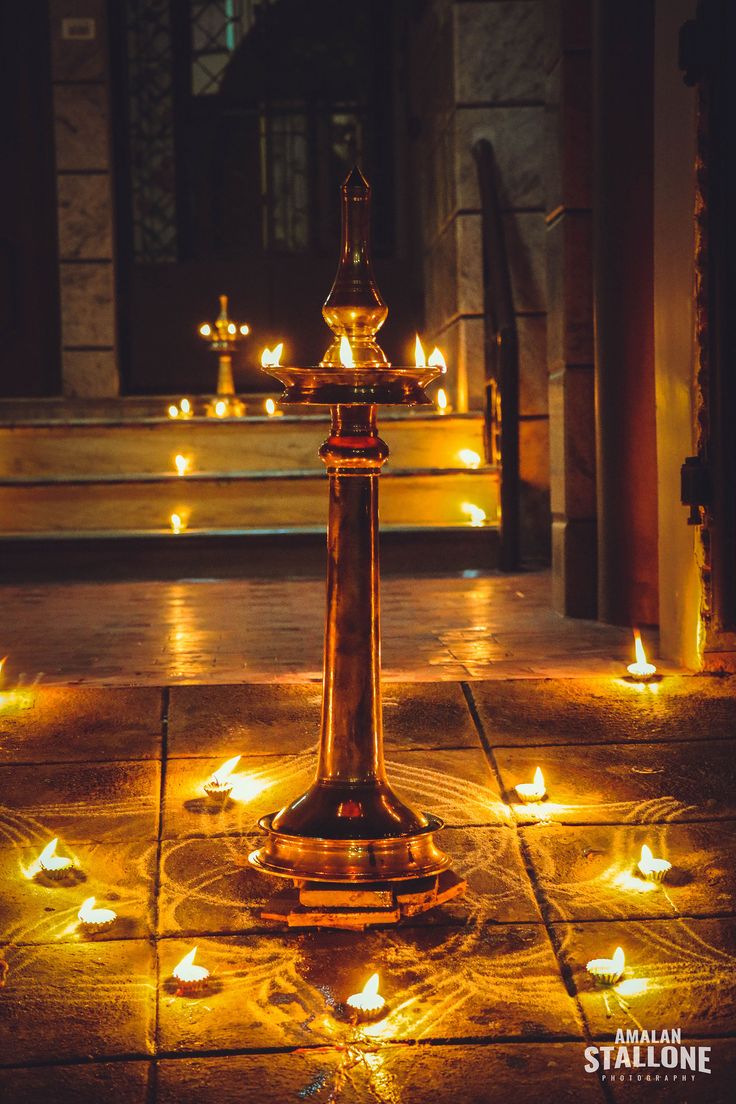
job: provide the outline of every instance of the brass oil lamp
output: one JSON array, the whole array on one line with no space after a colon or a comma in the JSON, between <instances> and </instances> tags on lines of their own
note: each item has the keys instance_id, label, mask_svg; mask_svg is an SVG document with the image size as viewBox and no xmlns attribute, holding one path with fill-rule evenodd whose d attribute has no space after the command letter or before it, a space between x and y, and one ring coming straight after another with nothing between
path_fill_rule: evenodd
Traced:
<instances>
[{"instance_id":1,"label":"brass oil lamp","mask_svg":"<svg viewBox=\"0 0 736 1104\"><path fill-rule=\"evenodd\" d=\"M280 401L286 405L328 405L331 410L331 433L319 451L329 477L327 596L321 733L315 781L306 792L259 823L268 835L263 846L249 857L252 864L264 872L293 879L300 892L301 914L314 915L313 923L331 923L305 908L305 901L320 902L311 883L360 884L371 901L370 888L384 888L385 918L373 922L394 922L409 909L401 904L412 900L411 912L421 911L460 892L465 886L449 869L450 859L439 849L435 837L442 824L438 817L412 809L392 791L384 766L380 672L378 525L378 479L389 450L377 433L377 407L384 405L428 405L425 386L442 371L436 366L392 367L375 336L389 313L374 280L370 251L370 186L356 167L342 185L342 243L337 275L322 312L334 336L318 367L271 366L267 370L286 387ZM287 919L288 905L263 913L275 919ZM358 908L354 924L344 914L337 926L362 926ZM289 925L299 924L298 907L288 918ZM417 907L417 893L426 904Z\"/></svg>"},{"instance_id":2,"label":"brass oil lamp","mask_svg":"<svg viewBox=\"0 0 736 1104\"><path fill-rule=\"evenodd\" d=\"M218 374L216 394L206 405L206 414L211 417L242 417L245 412L245 405L235 394L232 366L232 355L243 338L251 332L247 324L233 322L228 315L228 295L219 295L220 312L214 324L202 323L198 329L200 336L208 341L210 350L218 356Z\"/></svg>"}]
</instances>

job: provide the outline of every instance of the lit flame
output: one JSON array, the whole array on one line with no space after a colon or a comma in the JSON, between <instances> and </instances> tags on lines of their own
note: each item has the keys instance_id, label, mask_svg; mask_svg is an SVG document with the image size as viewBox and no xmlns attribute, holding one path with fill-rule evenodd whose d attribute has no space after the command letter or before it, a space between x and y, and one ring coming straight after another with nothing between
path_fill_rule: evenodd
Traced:
<instances>
[{"instance_id":1,"label":"lit flame","mask_svg":"<svg viewBox=\"0 0 736 1104\"><path fill-rule=\"evenodd\" d=\"M265 347L261 355L261 365L263 368L272 367L278 367L280 364L280 360L283 350L283 343L281 342L272 349Z\"/></svg>"},{"instance_id":2,"label":"lit flame","mask_svg":"<svg viewBox=\"0 0 736 1104\"><path fill-rule=\"evenodd\" d=\"M112 923L117 917L117 913L114 910L106 908L95 908L96 898L93 896L86 899L83 903L78 913L78 918L82 923L87 924L95 925Z\"/></svg>"},{"instance_id":3,"label":"lit flame","mask_svg":"<svg viewBox=\"0 0 736 1104\"><path fill-rule=\"evenodd\" d=\"M219 786L225 786L230 780L230 776L240 760L241 756L237 755L226 762L212 774L210 781Z\"/></svg>"},{"instance_id":4,"label":"lit flame","mask_svg":"<svg viewBox=\"0 0 736 1104\"><path fill-rule=\"evenodd\" d=\"M276 413L276 405L275 401L271 398L267 398L265 402L265 407L266 413L270 416L274 416Z\"/></svg>"},{"instance_id":5,"label":"lit flame","mask_svg":"<svg viewBox=\"0 0 736 1104\"><path fill-rule=\"evenodd\" d=\"M204 967L194 963L194 959L198 948L196 946L173 968L172 975L179 981L186 983L201 982L205 980L209 977L209 971Z\"/></svg>"},{"instance_id":6,"label":"lit flame","mask_svg":"<svg viewBox=\"0 0 736 1104\"><path fill-rule=\"evenodd\" d=\"M235 334L237 329L237 328L235 324L231 322L230 324L229 322L227 329L229 334Z\"/></svg>"},{"instance_id":7,"label":"lit flame","mask_svg":"<svg viewBox=\"0 0 736 1104\"><path fill-rule=\"evenodd\" d=\"M447 369L446 363L443 355L439 348L435 347L430 355L428 359L428 365L431 367L439 367L442 373L445 373Z\"/></svg>"},{"instance_id":8,"label":"lit flame","mask_svg":"<svg viewBox=\"0 0 736 1104\"><path fill-rule=\"evenodd\" d=\"M191 459L181 454L176 454L174 461L177 472L179 476L184 476L190 468L191 463Z\"/></svg>"},{"instance_id":9,"label":"lit flame","mask_svg":"<svg viewBox=\"0 0 736 1104\"><path fill-rule=\"evenodd\" d=\"M422 368L426 367L426 359L424 350L418 334L417 333L415 344L415 363L417 368Z\"/></svg>"},{"instance_id":10,"label":"lit flame","mask_svg":"<svg viewBox=\"0 0 736 1104\"><path fill-rule=\"evenodd\" d=\"M378 973L374 973L368 980L360 993L354 994L348 997L347 1003L350 1007L363 1012L377 1012L381 1010L385 1003L384 999L378 991L379 987L379 977Z\"/></svg>"},{"instance_id":11,"label":"lit flame","mask_svg":"<svg viewBox=\"0 0 736 1104\"><path fill-rule=\"evenodd\" d=\"M181 515L177 513L172 513L170 517L170 526L173 533L178 534L182 532L185 528L185 523Z\"/></svg>"},{"instance_id":12,"label":"lit flame","mask_svg":"<svg viewBox=\"0 0 736 1104\"><path fill-rule=\"evenodd\" d=\"M225 417L228 411L227 403L223 400L218 400L215 404L214 410L217 417Z\"/></svg>"},{"instance_id":13,"label":"lit flame","mask_svg":"<svg viewBox=\"0 0 736 1104\"><path fill-rule=\"evenodd\" d=\"M246 324L242 324L240 327L240 332L243 336L248 335L250 331L250 327Z\"/></svg>"},{"instance_id":14,"label":"lit flame","mask_svg":"<svg viewBox=\"0 0 736 1104\"><path fill-rule=\"evenodd\" d=\"M608 982L609 984L613 984L619 980L624 971L625 965L625 958L623 949L620 946L616 948L612 959L601 958L588 961L586 965L586 969L592 976Z\"/></svg>"},{"instance_id":15,"label":"lit flame","mask_svg":"<svg viewBox=\"0 0 736 1104\"><path fill-rule=\"evenodd\" d=\"M173 419L177 418L179 415L179 409L176 405L172 404L168 408L168 416Z\"/></svg>"},{"instance_id":16,"label":"lit flame","mask_svg":"<svg viewBox=\"0 0 736 1104\"><path fill-rule=\"evenodd\" d=\"M483 509L472 503L465 502L461 504L461 510L470 517L470 523L471 527L479 527L483 525L486 520L487 515Z\"/></svg>"},{"instance_id":17,"label":"lit flame","mask_svg":"<svg viewBox=\"0 0 736 1104\"><path fill-rule=\"evenodd\" d=\"M343 335L340 344L340 360L343 367L348 368L355 368L352 349L349 341L347 337Z\"/></svg>"},{"instance_id":18,"label":"lit flame","mask_svg":"<svg viewBox=\"0 0 736 1104\"><path fill-rule=\"evenodd\" d=\"M546 790L544 777L541 768L537 766L532 783L520 783L515 786L516 791L522 801L529 802L541 800L546 796Z\"/></svg>"},{"instance_id":19,"label":"lit flame","mask_svg":"<svg viewBox=\"0 0 736 1104\"><path fill-rule=\"evenodd\" d=\"M439 388L436 397L437 407L440 413L445 413L448 406L448 400L446 392L443 388Z\"/></svg>"},{"instance_id":20,"label":"lit flame","mask_svg":"<svg viewBox=\"0 0 736 1104\"><path fill-rule=\"evenodd\" d=\"M186 398L182 398L179 405L181 411L184 415L191 413L191 405L190 401Z\"/></svg>"},{"instance_id":21,"label":"lit flame","mask_svg":"<svg viewBox=\"0 0 736 1104\"><path fill-rule=\"evenodd\" d=\"M627 669L630 675L640 678L647 678L653 676L656 672L656 666L648 662L641 638L640 630L634 628L633 632L635 648L636 662L628 665Z\"/></svg>"},{"instance_id":22,"label":"lit flame","mask_svg":"<svg viewBox=\"0 0 736 1104\"><path fill-rule=\"evenodd\" d=\"M53 838L40 854L37 861L39 868L46 871L60 871L70 869L73 865L72 859L55 854L58 843L58 838Z\"/></svg>"},{"instance_id":23,"label":"lit flame","mask_svg":"<svg viewBox=\"0 0 736 1104\"><path fill-rule=\"evenodd\" d=\"M458 452L458 457L468 468L473 469L479 468L481 464L481 456L475 451L471 449L463 449Z\"/></svg>"},{"instance_id":24,"label":"lit flame","mask_svg":"<svg viewBox=\"0 0 736 1104\"><path fill-rule=\"evenodd\" d=\"M640 860L638 864L638 869L643 876L655 880L661 880L670 869L672 865L668 860L660 858L655 858L651 850L647 844L642 844Z\"/></svg>"},{"instance_id":25,"label":"lit flame","mask_svg":"<svg viewBox=\"0 0 736 1104\"><path fill-rule=\"evenodd\" d=\"M199 328L199 333L204 337L208 337L211 333L211 326L207 323L203 323Z\"/></svg>"}]
</instances>

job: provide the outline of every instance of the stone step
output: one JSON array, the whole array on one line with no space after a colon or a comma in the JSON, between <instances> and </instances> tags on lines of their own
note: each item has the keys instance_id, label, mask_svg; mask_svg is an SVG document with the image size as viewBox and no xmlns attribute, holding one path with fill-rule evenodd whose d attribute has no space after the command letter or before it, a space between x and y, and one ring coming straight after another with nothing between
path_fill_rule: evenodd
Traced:
<instances>
[{"instance_id":1,"label":"stone step","mask_svg":"<svg viewBox=\"0 0 736 1104\"><path fill-rule=\"evenodd\" d=\"M311 530L326 526L327 482L324 472L309 474L292 473L267 476L183 477L171 476L118 480L17 481L0 484L0 528L4 537L78 535L155 534L170 531L172 514L178 515L187 531L215 534ZM381 481L381 522L384 527L400 529L417 528L472 527L474 509L484 512L486 525L496 523L498 498L496 474L488 469L386 475ZM476 526L481 516L475 513Z\"/></svg>"},{"instance_id":2,"label":"stone step","mask_svg":"<svg viewBox=\"0 0 736 1104\"><path fill-rule=\"evenodd\" d=\"M253 417L217 420L208 418L170 419L166 417L144 418L80 418L72 421L0 422L0 483L121 480L175 474L175 456L186 456L191 474L244 478L267 475L322 472L317 449L328 433L328 418L316 416ZM385 414L379 428L391 451L386 472L463 471L484 460L483 415Z\"/></svg>"}]
</instances>

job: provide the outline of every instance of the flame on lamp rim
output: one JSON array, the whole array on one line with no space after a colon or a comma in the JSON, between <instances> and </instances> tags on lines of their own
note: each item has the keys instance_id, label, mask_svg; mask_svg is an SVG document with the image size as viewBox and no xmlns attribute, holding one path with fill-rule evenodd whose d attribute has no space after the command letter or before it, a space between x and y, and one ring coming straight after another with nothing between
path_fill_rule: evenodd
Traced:
<instances>
[{"instance_id":1,"label":"flame on lamp rim","mask_svg":"<svg viewBox=\"0 0 736 1104\"><path fill-rule=\"evenodd\" d=\"M439 367L443 374L447 372L447 367L445 359L439 347L435 346L430 355L427 362L430 367Z\"/></svg>"},{"instance_id":2,"label":"flame on lamp rim","mask_svg":"<svg viewBox=\"0 0 736 1104\"><path fill-rule=\"evenodd\" d=\"M283 342L279 342L273 349L267 347L262 351L261 358L261 365L263 368L280 366L280 359L283 352Z\"/></svg>"},{"instance_id":3,"label":"flame on lamp rim","mask_svg":"<svg viewBox=\"0 0 736 1104\"><path fill-rule=\"evenodd\" d=\"M194 959L198 948L196 945L190 952L188 952L172 970L172 976L179 981L186 983L204 982L210 975L209 970L205 967L194 963Z\"/></svg>"},{"instance_id":4,"label":"flame on lamp rim","mask_svg":"<svg viewBox=\"0 0 736 1104\"><path fill-rule=\"evenodd\" d=\"M383 1008L385 1004L385 999L379 994L379 975L376 971L367 981L361 991L348 997L346 1002L350 1007L363 1012L376 1012Z\"/></svg>"},{"instance_id":5,"label":"flame on lamp rim","mask_svg":"<svg viewBox=\"0 0 736 1104\"><path fill-rule=\"evenodd\" d=\"M91 925L106 924L110 924L117 918L117 914L114 910L107 908L95 908L96 897L92 896L84 901L78 912L78 918L82 923Z\"/></svg>"}]
</instances>

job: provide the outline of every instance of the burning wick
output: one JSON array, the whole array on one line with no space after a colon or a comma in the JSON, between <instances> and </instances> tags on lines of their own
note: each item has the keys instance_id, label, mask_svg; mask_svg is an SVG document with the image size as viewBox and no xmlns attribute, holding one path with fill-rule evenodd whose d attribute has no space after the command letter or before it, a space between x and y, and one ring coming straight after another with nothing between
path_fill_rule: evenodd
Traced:
<instances>
[{"instance_id":1,"label":"burning wick","mask_svg":"<svg viewBox=\"0 0 736 1104\"><path fill-rule=\"evenodd\" d=\"M261 366L265 368L268 367L278 367L280 364L280 360L283 350L283 343L281 342L272 350L267 347L263 350L261 357Z\"/></svg>"},{"instance_id":2,"label":"burning wick","mask_svg":"<svg viewBox=\"0 0 736 1104\"><path fill-rule=\"evenodd\" d=\"M444 356L437 346L435 347L429 357L427 362L430 367L439 367L442 374L446 373L447 368Z\"/></svg>"},{"instance_id":3,"label":"burning wick","mask_svg":"<svg viewBox=\"0 0 736 1104\"><path fill-rule=\"evenodd\" d=\"M441 414L445 414L448 409L448 401L446 391L442 388L438 388L436 399L438 412Z\"/></svg>"},{"instance_id":4,"label":"burning wick","mask_svg":"<svg viewBox=\"0 0 736 1104\"><path fill-rule=\"evenodd\" d=\"M216 416L221 418L226 416L228 412L228 404L223 400L219 400L215 403L214 410Z\"/></svg>"},{"instance_id":5,"label":"burning wick","mask_svg":"<svg viewBox=\"0 0 736 1104\"><path fill-rule=\"evenodd\" d=\"M186 398L182 398L179 404L179 409L182 416L187 417L191 416L193 412L190 401Z\"/></svg>"},{"instance_id":6,"label":"burning wick","mask_svg":"<svg viewBox=\"0 0 736 1104\"><path fill-rule=\"evenodd\" d=\"M654 858L651 849L645 843L642 847L640 860L638 864L638 869L642 877L646 880L652 882L661 882L666 878L667 874L671 869L672 865L668 860L661 858Z\"/></svg>"},{"instance_id":7,"label":"burning wick","mask_svg":"<svg viewBox=\"0 0 736 1104\"><path fill-rule=\"evenodd\" d=\"M85 931L94 934L108 930L113 924L117 918L117 914L114 910L106 908L95 908L96 897L92 896L84 901L78 913L78 918Z\"/></svg>"},{"instance_id":8,"label":"burning wick","mask_svg":"<svg viewBox=\"0 0 736 1104\"><path fill-rule=\"evenodd\" d=\"M639 680L645 680L650 678L656 674L656 666L648 662L644 648L641 639L641 635L639 629L634 629L633 633L635 646L636 662L628 665L627 669L630 675Z\"/></svg>"},{"instance_id":9,"label":"burning wick","mask_svg":"<svg viewBox=\"0 0 736 1104\"><path fill-rule=\"evenodd\" d=\"M68 857L63 857L56 854L56 850L58 842L58 838L54 838L43 850L39 856L38 863L41 871L50 878L57 879L62 878L74 869L74 863L72 859Z\"/></svg>"},{"instance_id":10,"label":"burning wick","mask_svg":"<svg viewBox=\"0 0 736 1104\"><path fill-rule=\"evenodd\" d=\"M179 993L187 995L193 994L206 988L210 973L205 967L194 964L194 959L198 948L196 946L173 968L172 975L179 984Z\"/></svg>"},{"instance_id":11,"label":"burning wick","mask_svg":"<svg viewBox=\"0 0 736 1104\"><path fill-rule=\"evenodd\" d=\"M347 337L343 335L340 344L340 360L343 367L348 368L353 368L355 367L352 349L349 341Z\"/></svg>"},{"instance_id":12,"label":"burning wick","mask_svg":"<svg viewBox=\"0 0 736 1104\"><path fill-rule=\"evenodd\" d=\"M267 398L265 401L265 409L268 416L272 417L276 415L277 411L275 400L271 398Z\"/></svg>"},{"instance_id":13,"label":"burning wick","mask_svg":"<svg viewBox=\"0 0 736 1104\"><path fill-rule=\"evenodd\" d=\"M179 415L179 409L176 405L172 404L168 408L168 416L173 419L176 419Z\"/></svg>"},{"instance_id":14,"label":"burning wick","mask_svg":"<svg viewBox=\"0 0 736 1104\"><path fill-rule=\"evenodd\" d=\"M482 527L486 520L487 516L485 511L476 505L468 502L463 502L460 507L463 513L467 514L470 518L470 523L471 527Z\"/></svg>"},{"instance_id":15,"label":"burning wick","mask_svg":"<svg viewBox=\"0 0 736 1104\"><path fill-rule=\"evenodd\" d=\"M546 789L542 770L538 767L535 773L533 782L529 783L521 783L516 785L515 789L518 796L523 803L531 803L543 800L546 796Z\"/></svg>"},{"instance_id":16,"label":"burning wick","mask_svg":"<svg viewBox=\"0 0 736 1104\"><path fill-rule=\"evenodd\" d=\"M177 454L174 461L177 472L179 476L184 476L190 468L191 463L191 459L181 454Z\"/></svg>"},{"instance_id":17,"label":"burning wick","mask_svg":"<svg viewBox=\"0 0 736 1104\"><path fill-rule=\"evenodd\" d=\"M358 1019L365 1020L378 1018L383 1011L386 1002L378 991L379 985L379 973L374 973L367 981L362 991L347 998L347 1006L358 1013Z\"/></svg>"},{"instance_id":18,"label":"burning wick","mask_svg":"<svg viewBox=\"0 0 736 1104\"><path fill-rule=\"evenodd\" d=\"M182 532L185 527L185 524L181 516L177 513L172 513L170 517L170 523L171 529L174 534L178 534Z\"/></svg>"},{"instance_id":19,"label":"burning wick","mask_svg":"<svg viewBox=\"0 0 736 1104\"><path fill-rule=\"evenodd\" d=\"M588 961L586 965L586 970L599 984L611 986L616 984L622 976L625 968L625 957L622 947L617 947L611 959L601 958Z\"/></svg>"},{"instance_id":20,"label":"burning wick","mask_svg":"<svg viewBox=\"0 0 736 1104\"><path fill-rule=\"evenodd\" d=\"M242 756L238 755L225 762L218 770L214 772L204 785L205 792L212 797L216 797L225 798L229 796L233 787L232 773Z\"/></svg>"},{"instance_id":21,"label":"burning wick","mask_svg":"<svg viewBox=\"0 0 736 1104\"><path fill-rule=\"evenodd\" d=\"M474 450L465 448L460 450L458 453L458 457L465 465L468 469L477 470L481 465L481 456Z\"/></svg>"}]
</instances>

